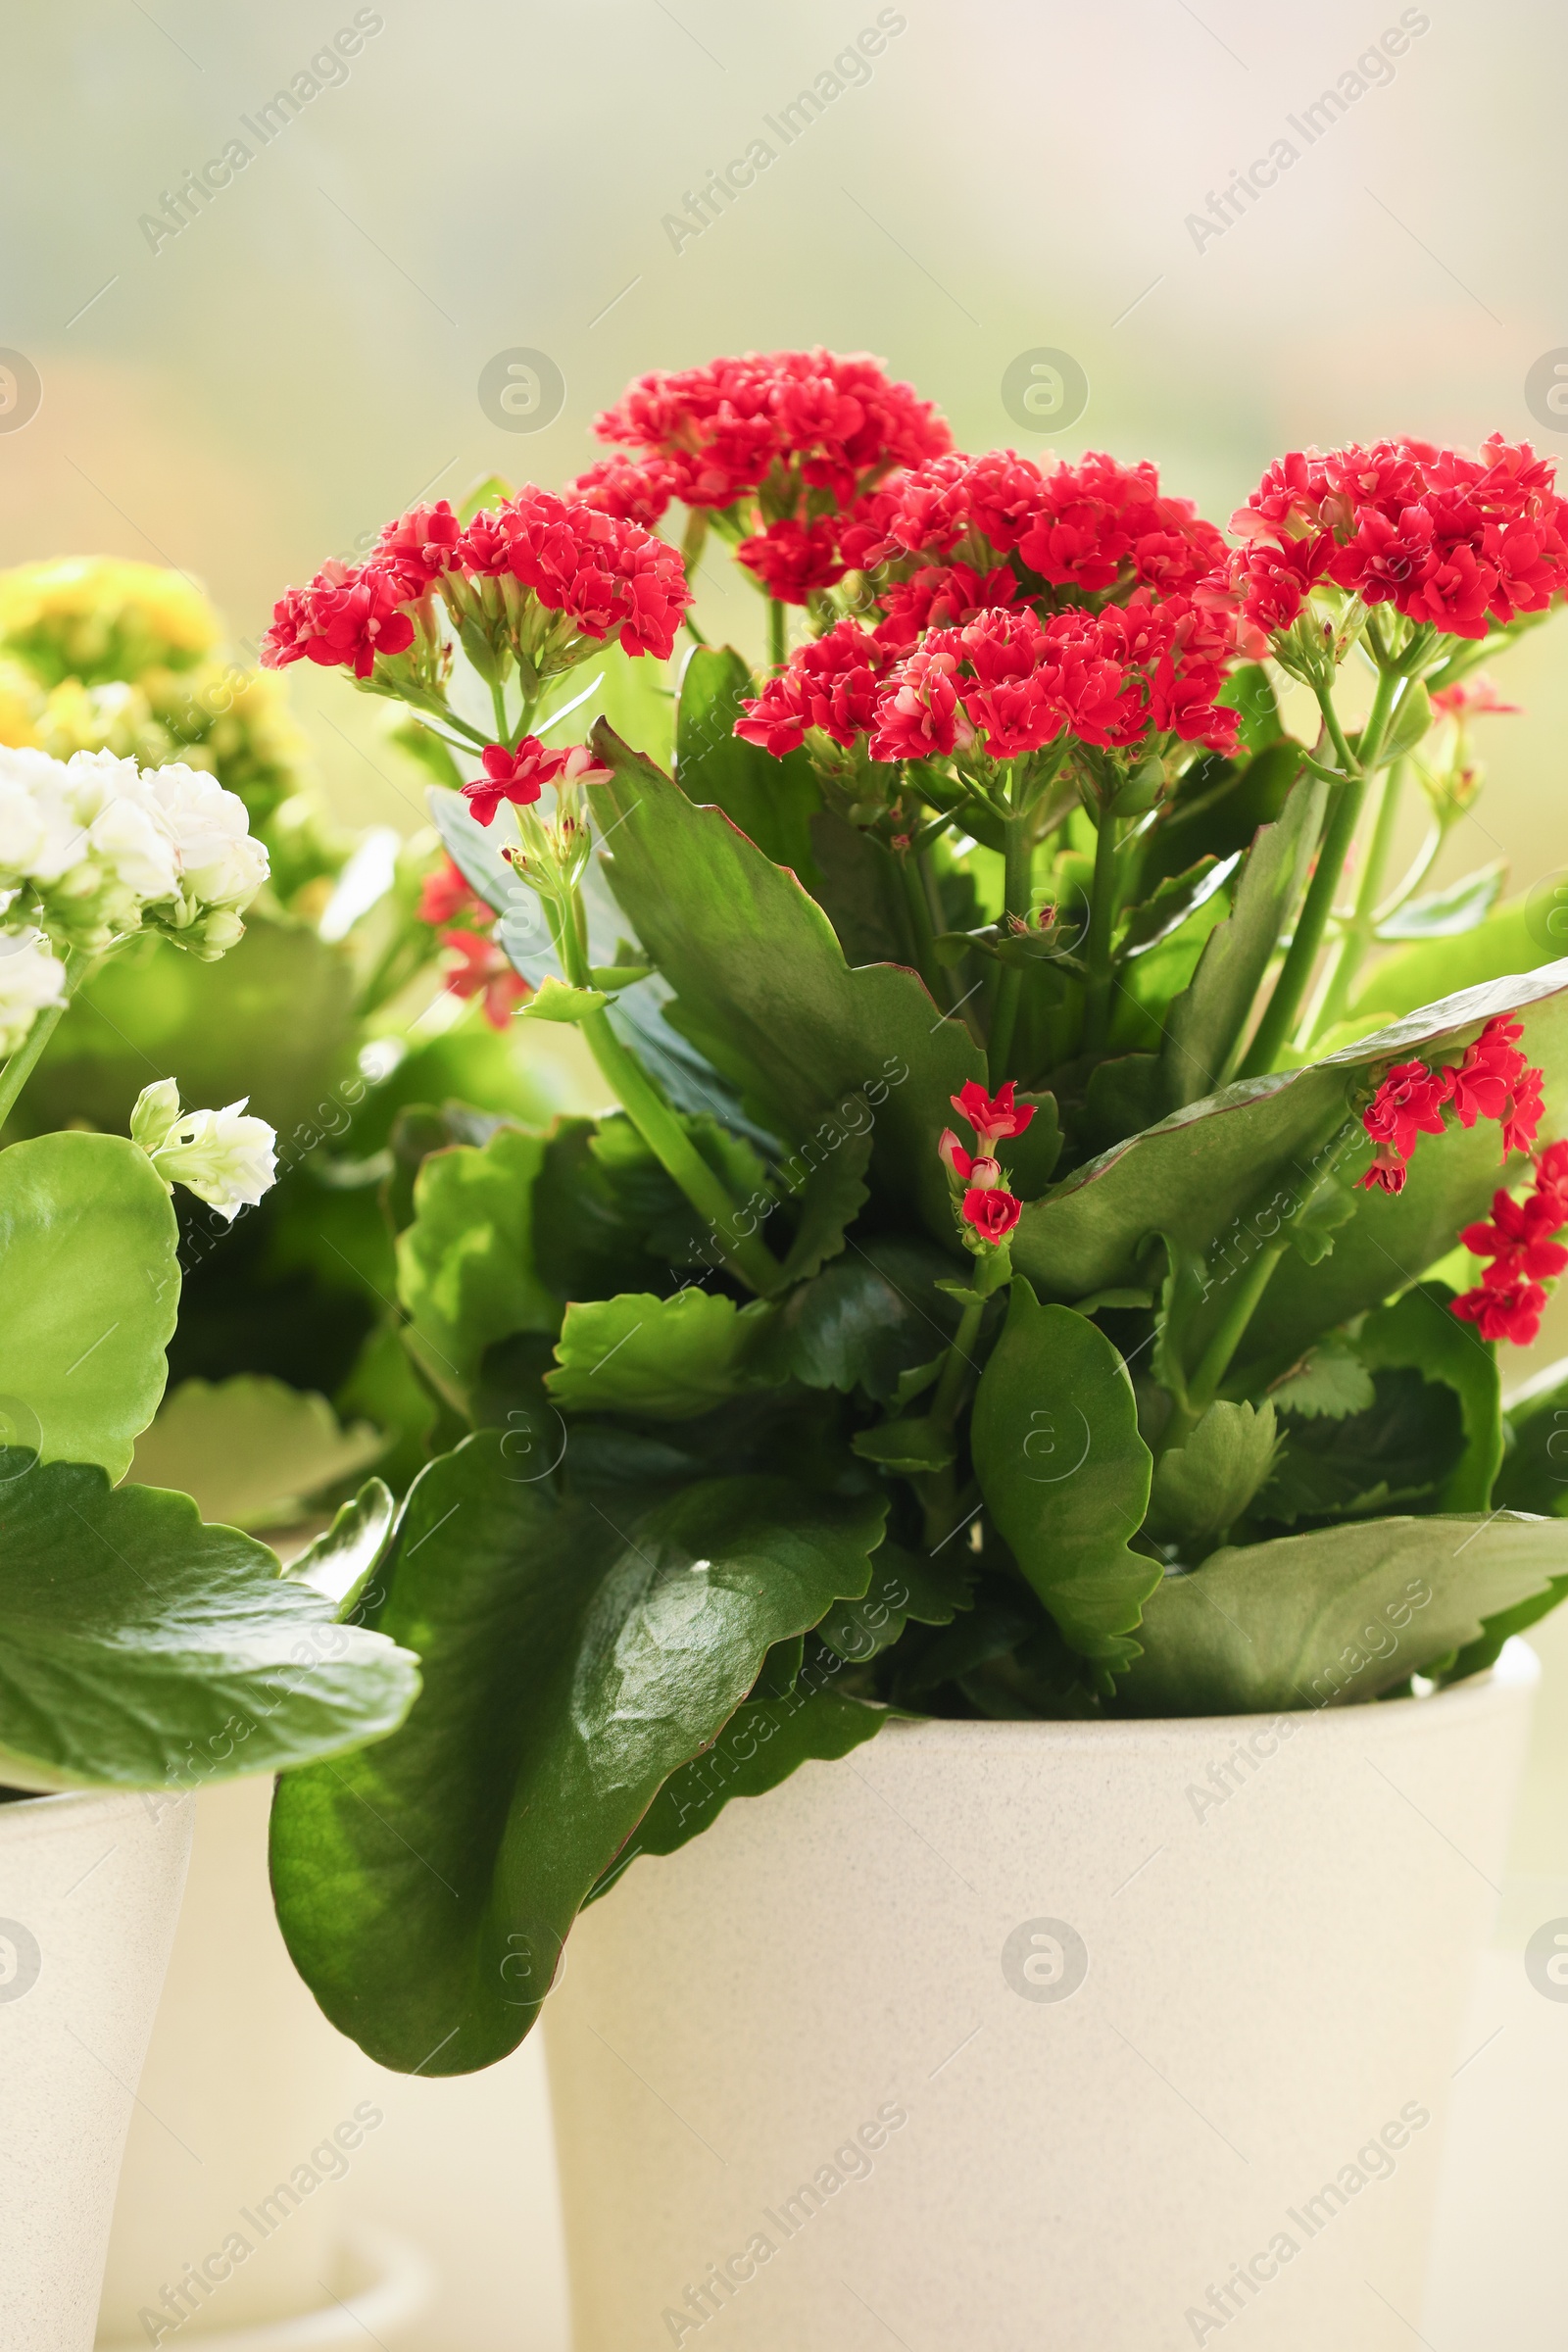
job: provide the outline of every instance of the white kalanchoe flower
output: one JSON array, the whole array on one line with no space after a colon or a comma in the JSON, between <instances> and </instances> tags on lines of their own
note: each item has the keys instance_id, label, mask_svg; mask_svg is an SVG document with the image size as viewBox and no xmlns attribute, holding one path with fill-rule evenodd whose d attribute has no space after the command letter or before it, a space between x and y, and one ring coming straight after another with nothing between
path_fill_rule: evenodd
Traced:
<instances>
[{"instance_id":1,"label":"white kalanchoe flower","mask_svg":"<svg viewBox=\"0 0 1568 2352\"><path fill-rule=\"evenodd\" d=\"M24 1046L39 1010L64 1004L66 1000L66 973L64 964L51 953L47 941L38 931L0 932L0 1055L9 1056Z\"/></svg>"},{"instance_id":2,"label":"white kalanchoe flower","mask_svg":"<svg viewBox=\"0 0 1568 2352\"><path fill-rule=\"evenodd\" d=\"M176 1180L231 1221L241 1206L256 1206L275 1180L275 1133L266 1121L246 1114L246 1098L219 1110L181 1111L176 1081L168 1078L143 1089L131 1115L131 1134L171 1189Z\"/></svg>"}]
</instances>

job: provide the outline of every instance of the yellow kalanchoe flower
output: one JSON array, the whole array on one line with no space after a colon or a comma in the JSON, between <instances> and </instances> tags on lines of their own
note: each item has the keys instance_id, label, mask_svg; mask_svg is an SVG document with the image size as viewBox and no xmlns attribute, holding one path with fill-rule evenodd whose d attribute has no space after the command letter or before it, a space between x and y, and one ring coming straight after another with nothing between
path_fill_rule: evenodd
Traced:
<instances>
[{"instance_id":1,"label":"yellow kalanchoe flower","mask_svg":"<svg viewBox=\"0 0 1568 2352\"><path fill-rule=\"evenodd\" d=\"M204 595L180 573L162 566L108 557L69 557L29 563L0 574L0 651L24 662L48 686L73 676L88 684L136 678L153 665L187 670L215 648L220 638L219 619Z\"/></svg>"}]
</instances>

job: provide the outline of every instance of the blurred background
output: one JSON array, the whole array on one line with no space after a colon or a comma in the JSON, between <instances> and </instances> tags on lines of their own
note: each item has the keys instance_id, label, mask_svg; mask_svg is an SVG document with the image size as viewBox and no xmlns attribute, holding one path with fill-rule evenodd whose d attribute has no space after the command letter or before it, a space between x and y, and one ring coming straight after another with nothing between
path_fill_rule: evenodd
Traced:
<instances>
[{"instance_id":1,"label":"blurred background","mask_svg":"<svg viewBox=\"0 0 1568 2352\"><path fill-rule=\"evenodd\" d=\"M214 0L78 0L70 10L10 10L4 295L0 310L0 564L103 553L172 567L207 590L244 659L285 584L368 548L383 521L418 498L459 497L485 473L555 485L592 459L591 420L633 374L755 345L869 348L947 411L959 445L1144 457L1222 522L1280 450L1399 431L1472 445L1492 430L1568 451L1568 414L1548 398L1568 346L1556 174L1568 18L1542 0L1400 7L1392 0L1106 0L796 1L787 9L699 0L575 0L575 6L276 0L264 12ZM277 2318L339 2259L352 2221L380 2222L434 2259L442 2287L410 2352L560 2352L565 2330L537 2050L468 2084L393 2082L341 2045L287 1976L265 1907L259 1791L208 1798L186 1928L132 2140L104 2339L133 2341L146 2293L222 2237L215 2222L293 2164L291 2108L245 2072L248 2004L294 2001L292 2038L326 2132L373 2080L386 2119L348 2178L323 2189L287 2281L193 2317L181 2336ZM1546 1629L1547 1683L1487 2010L1456 2089L1460 2125L1427 2332L1439 2352L1547 2345L1545 2180L1562 2174L1568 2014L1526 1984L1520 1946L1568 1902L1562 1766L1568 1759L1568 1640ZM1498 681L1529 715L1486 722L1490 789L1447 845L1440 880L1506 857L1513 889L1543 888L1567 858L1568 623L1518 648ZM316 783L341 825L418 832L421 773L388 737L384 709L303 662L287 678ZM701 582L708 630L749 638L754 600L714 571ZM750 152L752 182L721 201L712 174ZM1568 1348L1563 1300L1534 1360ZM564 1102L581 1077L564 1067L543 1089Z\"/></svg>"}]
</instances>

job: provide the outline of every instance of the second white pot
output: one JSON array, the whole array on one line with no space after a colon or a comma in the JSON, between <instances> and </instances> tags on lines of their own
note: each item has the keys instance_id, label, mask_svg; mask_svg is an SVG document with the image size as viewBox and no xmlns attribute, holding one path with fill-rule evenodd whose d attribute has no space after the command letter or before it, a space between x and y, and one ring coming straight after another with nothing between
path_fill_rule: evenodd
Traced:
<instances>
[{"instance_id":1,"label":"second white pot","mask_svg":"<svg viewBox=\"0 0 1568 2352\"><path fill-rule=\"evenodd\" d=\"M1042 2341L1075 2352L1169 2352L1229 2337L1255 2352L1404 2352L1418 2327L1435 2177L1462 2009L1493 1907L1537 1665L1516 1642L1493 1674L1435 1698L1297 1715L1092 1725L896 1723L845 1763L808 1765L765 1799L734 1803L674 1857L641 1863L577 1924L547 2021L579 2352L639 2352L672 2344L819 2352L1008 2352Z\"/></svg>"},{"instance_id":2,"label":"second white pot","mask_svg":"<svg viewBox=\"0 0 1568 2352\"><path fill-rule=\"evenodd\" d=\"M191 1839L190 1799L85 1792L0 1803L0 2296L5 2352L89 2352L122 2147L175 1926Z\"/></svg>"}]
</instances>

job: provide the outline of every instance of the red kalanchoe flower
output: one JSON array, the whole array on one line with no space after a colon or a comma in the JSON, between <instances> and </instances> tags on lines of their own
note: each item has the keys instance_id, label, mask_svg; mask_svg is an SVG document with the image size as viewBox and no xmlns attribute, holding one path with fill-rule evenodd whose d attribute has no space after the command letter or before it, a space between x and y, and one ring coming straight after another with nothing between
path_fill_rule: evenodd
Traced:
<instances>
[{"instance_id":1,"label":"red kalanchoe flower","mask_svg":"<svg viewBox=\"0 0 1568 2352\"><path fill-rule=\"evenodd\" d=\"M1544 1072L1529 1063L1514 1042L1523 1035L1522 1023L1499 1015L1487 1023L1479 1038L1472 1043L1460 1067L1451 1075L1454 1106L1463 1127L1472 1128L1478 1116L1495 1119L1502 1124L1504 1156L1515 1150L1529 1150L1535 1139L1544 1111L1542 1093Z\"/></svg>"},{"instance_id":2,"label":"red kalanchoe flower","mask_svg":"<svg viewBox=\"0 0 1568 2352\"><path fill-rule=\"evenodd\" d=\"M873 760L889 761L939 757L954 751L967 725L959 710L955 674L957 665L952 654L919 650L903 661L876 707L875 725L869 748Z\"/></svg>"},{"instance_id":3,"label":"red kalanchoe flower","mask_svg":"<svg viewBox=\"0 0 1568 2352\"><path fill-rule=\"evenodd\" d=\"M502 802L527 807L540 799L543 785L597 784L611 780L611 771L596 760L587 747L579 745L556 749L543 746L537 737L529 735L513 751L502 745L489 745L481 756L485 774L462 787L471 812L481 825L489 827Z\"/></svg>"},{"instance_id":4,"label":"red kalanchoe flower","mask_svg":"<svg viewBox=\"0 0 1568 2352\"><path fill-rule=\"evenodd\" d=\"M563 495L569 504L579 504L651 530L662 517L674 495L674 470L664 459L653 458L639 462L616 454L598 462L565 485Z\"/></svg>"},{"instance_id":5,"label":"red kalanchoe flower","mask_svg":"<svg viewBox=\"0 0 1568 2352\"><path fill-rule=\"evenodd\" d=\"M495 940L460 927L445 934L442 945L453 953L457 960L449 967L445 985L451 993L465 1000L482 996L484 1019L497 1031L507 1028L514 1005L533 994L531 985L518 974Z\"/></svg>"},{"instance_id":6,"label":"red kalanchoe flower","mask_svg":"<svg viewBox=\"0 0 1568 2352\"><path fill-rule=\"evenodd\" d=\"M872 726L883 682L896 658L893 649L878 642L851 618L796 650L781 673L768 680L760 696L741 705L746 715L735 724L735 734L779 758L799 747L808 728L821 729L846 748Z\"/></svg>"},{"instance_id":7,"label":"red kalanchoe flower","mask_svg":"<svg viewBox=\"0 0 1568 2352\"><path fill-rule=\"evenodd\" d=\"M485 910L456 862L448 855L441 865L424 878L416 915L420 922L437 928L453 922L460 916L480 916Z\"/></svg>"},{"instance_id":8,"label":"red kalanchoe flower","mask_svg":"<svg viewBox=\"0 0 1568 2352\"><path fill-rule=\"evenodd\" d=\"M770 596L791 605L805 605L811 591L834 585L849 569L839 555L833 519L825 517L807 525L788 518L770 523L763 532L740 542L735 551L737 560L754 573Z\"/></svg>"},{"instance_id":9,"label":"red kalanchoe flower","mask_svg":"<svg viewBox=\"0 0 1568 2352\"><path fill-rule=\"evenodd\" d=\"M960 628L984 612L1011 606L1019 592L1016 576L1004 564L983 575L968 564L923 564L907 581L898 582L883 591L879 599L884 616L873 632L880 643L901 650L912 650L927 628Z\"/></svg>"},{"instance_id":10,"label":"red kalanchoe flower","mask_svg":"<svg viewBox=\"0 0 1568 2352\"><path fill-rule=\"evenodd\" d=\"M938 1152L951 1178L960 1185L966 1185L970 1182L976 1163L975 1158L965 1151L953 1129L944 1129L939 1140Z\"/></svg>"},{"instance_id":11,"label":"red kalanchoe flower","mask_svg":"<svg viewBox=\"0 0 1568 2352\"><path fill-rule=\"evenodd\" d=\"M638 524L580 504L568 505L552 493L528 487L500 511L497 518L508 539L507 569L548 609L564 612L581 634L602 640L618 629L619 643L628 654L667 659L683 614L693 601L678 551Z\"/></svg>"},{"instance_id":12,"label":"red kalanchoe flower","mask_svg":"<svg viewBox=\"0 0 1568 2352\"><path fill-rule=\"evenodd\" d=\"M973 1129L982 1152L988 1152L990 1146L999 1141L1014 1138L1025 1132L1035 1115L1035 1105L1015 1105L1015 1081L1006 1081L992 1098L978 1082L971 1080L964 1085L959 1094L951 1098L953 1105Z\"/></svg>"},{"instance_id":13,"label":"red kalanchoe flower","mask_svg":"<svg viewBox=\"0 0 1568 2352\"><path fill-rule=\"evenodd\" d=\"M262 665L277 668L305 657L320 665L349 667L357 678L368 677L378 657L391 657L406 651L415 638L415 622L400 607L409 600L410 590L397 574L372 564L351 568L333 561L324 565L305 590L288 589L274 608L273 621L262 640Z\"/></svg>"},{"instance_id":14,"label":"red kalanchoe flower","mask_svg":"<svg viewBox=\"0 0 1568 2352\"><path fill-rule=\"evenodd\" d=\"M1452 1302L1452 1313L1477 1325L1484 1341L1506 1340L1520 1347L1530 1346L1538 1336L1546 1294L1541 1283L1517 1280L1504 1288L1482 1287L1466 1293Z\"/></svg>"},{"instance_id":15,"label":"red kalanchoe flower","mask_svg":"<svg viewBox=\"0 0 1568 2352\"><path fill-rule=\"evenodd\" d=\"M1377 1157L1361 1179L1362 1187L1396 1192L1403 1189L1403 1174L1392 1182L1395 1154L1401 1163L1409 1160L1421 1133L1441 1134L1445 1131L1442 1110L1452 1095L1454 1073L1446 1070L1434 1073L1419 1059L1391 1067L1361 1118L1365 1133L1381 1148Z\"/></svg>"},{"instance_id":16,"label":"red kalanchoe flower","mask_svg":"<svg viewBox=\"0 0 1568 2352\"><path fill-rule=\"evenodd\" d=\"M434 506L417 506L383 527L370 562L396 574L405 586L407 596L412 599L453 565L464 529L445 499Z\"/></svg>"},{"instance_id":17,"label":"red kalanchoe flower","mask_svg":"<svg viewBox=\"0 0 1568 2352\"><path fill-rule=\"evenodd\" d=\"M1568 1263L1568 1249L1553 1239L1565 1221L1561 1203L1554 1195L1537 1190L1519 1203L1501 1189L1494 1194L1492 1222L1471 1224L1461 1230L1460 1239L1472 1255L1494 1259L1483 1280L1492 1288L1505 1287L1517 1279L1540 1281L1556 1277Z\"/></svg>"},{"instance_id":18,"label":"red kalanchoe flower","mask_svg":"<svg viewBox=\"0 0 1568 2352\"><path fill-rule=\"evenodd\" d=\"M1022 1204L1018 1198L998 1185L985 1188L972 1187L965 1192L961 1205L961 1215L985 1243L995 1246L1001 1243L1019 1221Z\"/></svg>"},{"instance_id":19,"label":"red kalanchoe flower","mask_svg":"<svg viewBox=\"0 0 1568 2352\"><path fill-rule=\"evenodd\" d=\"M1380 1143L1374 1158L1360 1180L1361 1189L1377 1189L1396 1197L1404 1189L1407 1178L1407 1165L1390 1142Z\"/></svg>"},{"instance_id":20,"label":"red kalanchoe flower","mask_svg":"<svg viewBox=\"0 0 1568 2352\"><path fill-rule=\"evenodd\" d=\"M1519 714L1523 708L1502 700L1495 683L1488 673L1483 672L1470 679L1462 679L1449 686L1433 688L1430 693L1431 706L1446 716L1456 717L1491 714Z\"/></svg>"}]
</instances>

